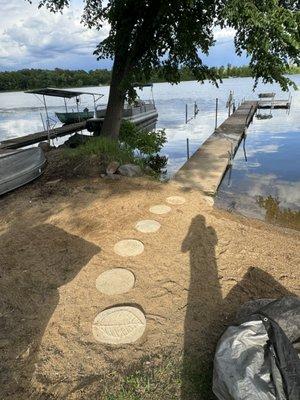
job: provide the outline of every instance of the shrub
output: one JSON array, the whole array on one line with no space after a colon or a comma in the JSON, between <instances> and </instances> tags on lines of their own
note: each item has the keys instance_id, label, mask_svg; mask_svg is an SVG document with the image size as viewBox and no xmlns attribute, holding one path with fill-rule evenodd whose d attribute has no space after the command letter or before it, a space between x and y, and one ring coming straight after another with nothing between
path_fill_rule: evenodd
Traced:
<instances>
[{"instance_id":1,"label":"shrub","mask_svg":"<svg viewBox=\"0 0 300 400\"><path fill-rule=\"evenodd\" d=\"M137 127L133 123L129 121L122 121L119 138L121 142L133 150L137 150L143 155L151 155L159 152L167 141L166 134L164 129L153 131L148 132Z\"/></svg>"},{"instance_id":2,"label":"shrub","mask_svg":"<svg viewBox=\"0 0 300 400\"><path fill-rule=\"evenodd\" d=\"M67 156L71 158L75 158L86 157L92 155L96 155L101 156L108 162L115 160L121 163L135 163L135 158L132 150L126 146L123 146L118 142L105 137L92 137L92 138L74 149L66 149L65 151Z\"/></svg>"},{"instance_id":3,"label":"shrub","mask_svg":"<svg viewBox=\"0 0 300 400\"><path fill-rule=\"evenodd\" d=\"M92 137L87 140L82 144L75 148L65 150L66 155L70 158L80 158L95 155L99 156L102 162L107 164L111 161L117 161L121 164L130 163L138 164L143 168L147 165L157 174L161 173L163 168L165 168L167 161L166 157L161 157L158 153L166 142L166 137L165 130L147 132L138 128L132 123L128 121L123 121L121 126L119 140L117 141L102 136ZM140 152L138 155L136 151Z\"/></svg>"},{"instance_id":4,"label":"shrub","mask_svg":"<svg viewBox=\"0 0 300 400\"><path fill-rule=\"evenodd\" d=\"M159 173L159 174L167 172L165 170L168 160L169 159L165 156L161 156L158 154L154 155L152 155L148 156L145 160L145 162L155 173Z\"/></svg>"}]
</instances>

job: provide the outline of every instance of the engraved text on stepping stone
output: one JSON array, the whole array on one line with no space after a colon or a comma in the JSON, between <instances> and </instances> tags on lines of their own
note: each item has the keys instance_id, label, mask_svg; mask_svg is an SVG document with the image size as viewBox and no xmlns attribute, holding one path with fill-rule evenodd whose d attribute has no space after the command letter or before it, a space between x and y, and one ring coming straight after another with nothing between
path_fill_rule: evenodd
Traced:
<instances>
[{"instance_id":1,"label":"engraved text on stepping stone","mask_svg":"<svg viewBox=\"0 0 300 400\"><path fill-rule=\"evenodd\" d=\"M152 220L142 220L138 222L135 227L138 231L145 233L152 233L156 232L160 229L161 225L158 221Z\"/></svg>"},{"instance_id":2,"label":"engraved text on stepping stone","mask_svg":"<svg viewBox=\"0 0 300 400\"><path fill-rule=\"evenodd\" d=\"M165 214L171 211L171 208L169 206L165 205L157 205L150 207L150 212L154 213L155 214Z\"/></svg>"},{"instance_id":3,"label":"engraved text on stepping stone","mask_svg":"<svg viewBox=\"0 0 300 400\"><path fill-rule=\"evenodd\" d=\"M114 344L125 344L132 343L139 339L144 333L146 326L146 322L145 315L138 308L129 306L120 306L107 309L97 315L93 323L92 329L95 339L101 343Z\"/></svg>"},{"instance_id":4,"label":"engraved text on stepping stone","mask_svg":"<svg viewBox=\"0 0 300 400\"><path fill-rule=\"evenodd\" d=\"M172 197L168 197L166 200L169 204L178 205L184 204L186 200L184 200L186 199L180 196L170 196Z\"/></svg>"},{"instance_id":5,"label":"engraved text on stepping stone","mask_svg":"<svg viewBox=\"0 0 300 400\"><path fill-rule=\"evenodd\" d=\"M114 268L106 271L99 275L96 281L96 288L101 292L105 294L112 295L125 293L134 287L135 282L135 278L134 274L130 271L126 269L122 268Z\"/></svg>"},{"instance_id":6,"label":"engraved text on stepping stone","mask_svg":"<svg viewBox=\"0 0 300 400\"><path fill-rule=\"evenodd\" d=\"M132 239L124 239L126 240L122 240L115 244L114 248L114 252L119 255L125 257L136 256L140 254L144 251L144 246L142 242L138 240Z\"/></svg>"}]
</instances>

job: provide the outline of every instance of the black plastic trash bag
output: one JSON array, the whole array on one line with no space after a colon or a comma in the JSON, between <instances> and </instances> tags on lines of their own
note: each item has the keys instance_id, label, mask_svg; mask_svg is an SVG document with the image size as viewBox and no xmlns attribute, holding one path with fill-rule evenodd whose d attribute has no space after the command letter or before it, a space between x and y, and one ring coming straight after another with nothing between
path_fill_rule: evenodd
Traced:
<instances>
[{"instance_id":1,"label":"black plastic trash bag","mask_svg":"<svg viewBox=\"0 0 300 400\"><path fill-rule=\"evenodd\" d=\"M230 326L221 337L217 346L214 362L213 391L219 400L300 400L300 361L299 357L300 343L300 298L294 297L285 297L278 300L263 299L246 303L239 314L236 325Z\"/></svg>"}]
</instances>

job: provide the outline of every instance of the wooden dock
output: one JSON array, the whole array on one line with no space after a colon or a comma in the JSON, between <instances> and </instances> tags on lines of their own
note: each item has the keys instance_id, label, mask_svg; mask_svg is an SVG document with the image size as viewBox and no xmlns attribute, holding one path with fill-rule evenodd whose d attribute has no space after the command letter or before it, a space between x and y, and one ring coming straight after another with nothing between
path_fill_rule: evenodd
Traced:
<instances>
[{"instance_id":1,"label":"wooden dock","mask_svg":"<svg viewBox=\"0 0 300 400\"><path fill-rule=\"evenodd\" d=\"M24 136L6 140L0 142L0 150L11 149L15 149L35 144L39 142L48 140L48 138L53 139L57 137L61 137L86 129L86 121L80 122L48 130L49 132L47 130L38 132Z\"/></svg>"},{"instance_id":2,"label":"wooden dock","mask_svg":"<svg viewBox=\"0 0 300 400\"><path fill-rule=\"evenodd\" d=\"M238 108L229 118L224 121L183 166L176 174L174 178L181 185L186 188L198 189L207 194L214 195L216 192L230 161L234 156L244 135L245 131L251 122L258 107L258 101L244 101Z\"/></svg>"}]
</instances>

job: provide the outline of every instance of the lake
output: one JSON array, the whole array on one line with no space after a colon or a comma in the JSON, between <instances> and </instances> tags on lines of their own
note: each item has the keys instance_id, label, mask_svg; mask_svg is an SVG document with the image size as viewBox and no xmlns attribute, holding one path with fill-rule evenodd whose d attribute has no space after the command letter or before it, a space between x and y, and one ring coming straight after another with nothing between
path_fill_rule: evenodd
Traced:
<instances>
[{"instance_id":1,"label":"lake","mask_svg":"<svg viewBox=\"0 0 300 400\"><path fill-rule=\"evenodd\" d=\"M230 211L239 212L245 215L262 219L299 230L300 197L300 92L291 90L292 102L290 113L285 110L272 110L272 119L259 119L255 117L247 132L246 140L237 153L232 166L225 175L215 200L215 204ZM249 78L230 78L224 80L218 89L207 82L202 85L192 81L174 85L163 83L154 84L154 96L159 115L157 128L166 128L168 141L161 153L169 157L168 166L168 176L174 174L187 159L186 141L189 137L190 155L210 136L214 129L215 121L215 98L219 98L218 126L227 116L226 102L230 90L234 91L234 97L237 104L244 99L256 99L259 92L274 91L277 98L287 98L288 94L281 91L278 85L261 85L253 92L253 80ZM44 106L34 95L18 92L0 93L0 140L25 135L42 129L41 115ZM54 116L54 111L64 111L63 99L49 98L48 104L51 115ZM94 87L87 90L105 94L100 103L107 103L109 87ZM188 105L188 117L192 116L195 101L199 109L197 117L185 124L185 106ZM80 107L91 106L88 97L83 97ZM140 96L146 99L150 97L149 89L145 88ZM292 75L292 79L300 88L300 75ZM53 144L60 144L63 139L59 139ZM266 109L263 114L269 114Z\"/></svg>"}]
</instances>

